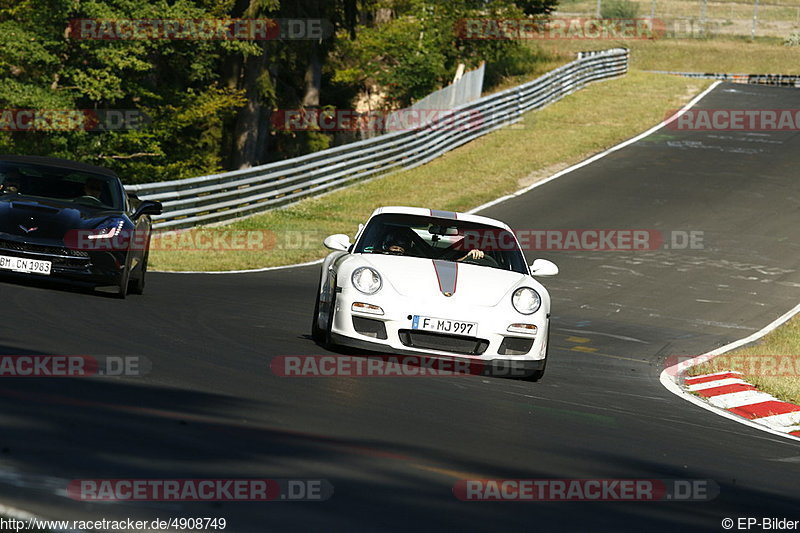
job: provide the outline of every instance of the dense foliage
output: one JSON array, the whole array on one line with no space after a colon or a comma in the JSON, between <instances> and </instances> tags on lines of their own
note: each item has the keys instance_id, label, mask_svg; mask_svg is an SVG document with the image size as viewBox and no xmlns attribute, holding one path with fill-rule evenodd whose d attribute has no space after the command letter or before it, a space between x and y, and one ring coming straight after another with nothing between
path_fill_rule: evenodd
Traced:
<instances>
[{"instance_id":1,"label":"dense foliage","mask_svg":"<svg viewBox=\"0 0 800 533\"><path fill-rule=\"evenodd\" d=\"M379 88L382 107L402 107L450 82L460 62L471 68L486 60L489 84L530 70L534 59L529 47L512 40L461 40L454 30L457 21L470 16L507 18L550 13L556 0L31 0L0 0L0 109L6 121L0 120L0 153L52 155L107 166L119 172L128 183L181 178L255 165L324 148L337 140L325 133L277 131L269 126L273 110L322 107L351 108L360 94ZM76 38L74 19L226 19L230 18L321 19L328 21L334 33L318 40L170 40L166 39L98 40ZM139 110L148 120L134 128L105 131L16 131L8 125L8 110Z\"/></svg>"}]
</instances>

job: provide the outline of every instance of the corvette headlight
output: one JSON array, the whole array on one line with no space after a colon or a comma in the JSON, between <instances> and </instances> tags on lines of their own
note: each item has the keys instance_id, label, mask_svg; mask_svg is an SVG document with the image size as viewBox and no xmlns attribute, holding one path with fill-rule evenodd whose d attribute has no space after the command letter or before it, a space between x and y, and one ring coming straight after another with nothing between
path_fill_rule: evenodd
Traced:
<instances>
[{"instance_id":1,"label":"corvette headlight","mask_svg":"<svg viewBox=\"0 0 800 533\"><path fill-rule=\"evenodd\" d=\"M97 232L87 236L88 239L108 239L116 237L121 231L124 224L124 220L112 220L104 223L96 230Z\"/></svg>"},{"instance_id":2,"label":"corvette headlight","mask_svg":"<svg viewBox=\"0 0 800 533\"><path fill-rule=\"evenodd\" d=\"M529 315L534 313L541 307L541 297L534 289L526 287L522 287L513 292L512 299L512 304L515 309L522 314Z\"/></svg>"},{"instance_id":3,"label":"corvette headlight","mask_svg":"<svg viewBox=\"0 0 800 533\"><path fill-rule=\"evenodd\" d=\"M351 278L354 287L362 293L370 295L379 291L382 286L382 278L376 270L368 267L360 267L354 270Z\"/></svg>"}]
</instances>

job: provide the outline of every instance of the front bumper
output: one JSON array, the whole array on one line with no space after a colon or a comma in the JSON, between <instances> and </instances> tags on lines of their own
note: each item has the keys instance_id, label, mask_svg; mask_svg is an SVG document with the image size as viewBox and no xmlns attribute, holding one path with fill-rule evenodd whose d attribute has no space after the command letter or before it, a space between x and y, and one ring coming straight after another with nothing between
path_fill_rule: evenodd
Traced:
<instances>
[{"instance_id":1,"label":"front bumper","mask_svg":"<svg viewBox=\"0 0 800 533\"><path fill-rule=\"evenodd\" d=\"M451 354L424 352L419 350L399 349L387 346L386 344L348 337L334 333L330 336L333 344L351 347L378 353L386 352L415 358L419 357L418 365L424 366L423 359L461 360L470 363L466 368L469 374L497 377L525 378L545 368L546 359L533 360L529 359L507 359L499 358L487 359Z\"/></svg>"},{"instance_id":2,"label":"front bumper","mask_svg":"<svg viewBox=\"0 0 800 533\"><path fill-rule=\"evenodd\" d=\"M549 323L545 309L528 316L495 307L488 307L457 305L440 295L423 302L393 294L386 297L367 296L353 289L344 288L336 296L334 319L331 330L333 340L338 344L376 351L387 351L393 353L456 357L508 367L513 366L530 370L542 370L547 352L547 342ZM451 335L426 332L412 327L414 314L452 320L477 323L477 330L471 335ZM536 334L507 330L514 322L536 325ZM384 314L376 314L353 308L355 302L378 306Z\"/></svg>"},{"instance_id":3,"label":"front bumper","mask_svg":"<svg viewBox=\"0 0 800 533\"><path fill-rule=\"evenodd\" d=\"M73 281L94 286L106 286L117 285L120 281L124 272L126 257L126 252L121 250L111 251L95 251L74 250L69 248L48 243L36 243L4 239L0 239L0 255L51 262L51 270L49 275L33 273L18 272L10 270L0 270L0 275L21 276L28 279L45 280Z\"/></svg>"}]
</instances>

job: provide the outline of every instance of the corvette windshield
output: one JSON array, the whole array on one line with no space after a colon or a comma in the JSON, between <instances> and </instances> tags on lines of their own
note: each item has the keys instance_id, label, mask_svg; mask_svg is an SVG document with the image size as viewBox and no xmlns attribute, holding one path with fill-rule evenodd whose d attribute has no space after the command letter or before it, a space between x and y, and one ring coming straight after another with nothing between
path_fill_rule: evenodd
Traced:
<instances>
[{"instance_id":1,"label":"corvette windshield","mask_svg":"<svg viewBox=\"0 0 800 533\"><path fill-rule=\"evenodd\" d=\"M513 234L505 229L478 223L405 214L382 214L372 218L355 246L354 253L375 254L386 254L462 262L528 274L524 257Z\"/></svg>"},{"instance_id":2,"label":"corvette windshield","mask_svg":"<svg viewBox=\"0 0 800 533\"><path fill-rule=\"evenodd\" d=\"M83 208L110 209L121 210L123 203L118 182L114 177L51 166L22 163L4 162L0 161L0 196L15 195L40 199L54 200L59 202L76 204Z\"/></svg>"}]
</instances>

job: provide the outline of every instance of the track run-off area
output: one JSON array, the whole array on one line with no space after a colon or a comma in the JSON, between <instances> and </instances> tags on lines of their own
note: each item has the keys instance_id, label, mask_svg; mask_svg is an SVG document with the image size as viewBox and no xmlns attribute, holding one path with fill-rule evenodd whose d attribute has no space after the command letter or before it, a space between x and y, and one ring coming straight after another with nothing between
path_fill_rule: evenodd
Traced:
<instances>
[{"instance_id":1,"label":"track run-off area","mask_svg":"<svg viewBox=\"0 0 800 533\"><path fill-rule=\"evenodd\" d=\"M516 230L613 229L653 230L667 236L701 231L702 246L676 248L669 239L656 250L604 251L525 251L529 262L540 256L558 264L560 275L542 280L552 296L552 334L547 373L540 383L477 376L409 378L290 378L275 376L269 365L276 356L326 354L309 336L319 265L261 272L224 275L150 273L146 293L123 301L63 288L3 280L0 355L144 356L153 367L143 377L41 378L0 378L0 502L53 519L223 517L232 532L453 530L458 531L722 531L722 519L739 517L800 519L800 444L720 417L668 392L658 380L671 355L698 355L758 331L800 301L800 134L796 131L686 131L665 127L592 163L479 212L507 223ZM67 491L70 481L85 479L191 479L255 478L326 479L334 490L326 501L288 502L77 502ZM671 479L711 481L720 492L708 501L485 502L461 501L453 489L464 479ZM695 109L800 109L800 90L722 83L697 103Z\"/></svg>"}]
</instances>

